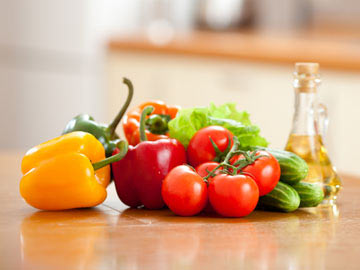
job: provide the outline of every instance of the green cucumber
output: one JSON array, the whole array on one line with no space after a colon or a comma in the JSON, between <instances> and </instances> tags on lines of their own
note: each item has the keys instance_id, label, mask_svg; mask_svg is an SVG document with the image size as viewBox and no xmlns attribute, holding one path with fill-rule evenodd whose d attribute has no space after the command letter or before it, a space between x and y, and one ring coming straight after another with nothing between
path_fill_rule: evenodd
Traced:
<instances>
[{"instance_id":1,"label":"green cucumber","mask_svg":"<svg viewBox=\"0 0 360 270\"><path fill-rule=\"evenodd\" d=\"M273 149L261 147L256 147L255 149L267 151L271 154L276 158L280 165L281 171L281 175L280 180L286 184L293 185L306 178L308 174L308 166L306 162L302 158L295 154L289 151Z\"/></svg>"},{"instance_id":2,"label":"green cucumber","mask_svg":"<svg viewBox=\"0 0 360 270\"><path fill-rule=\"evenodd\" d=\"M258 207L261 209L279 211L286 212L290 212L294 211L299 207L300 203L300 199L299 195L295 189L289 185L279 181L275 188L269 193L265 195L260 197L259 200Z\"/></svg>"},{"instance_id":3,"label":"green cucumber","mask_svg":"<svg viewBox=\"0 0 360 270\"><path fill-rule=\"evenodd\" d=\"M296 183L298 184L293 185L293 187L298 193L300 197L300 207L314 207L321 203L324 198L324 194L322 188L315 184L308 183L302 182Z\"/></svg>"}]
</instances>

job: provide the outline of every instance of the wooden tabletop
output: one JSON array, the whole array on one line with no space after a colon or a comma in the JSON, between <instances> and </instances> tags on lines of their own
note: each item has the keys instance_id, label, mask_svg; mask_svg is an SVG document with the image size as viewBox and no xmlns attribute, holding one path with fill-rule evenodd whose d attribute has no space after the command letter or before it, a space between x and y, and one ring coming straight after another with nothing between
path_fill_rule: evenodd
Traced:
<instances>
[{"instance_id":1,"label":"wooden tabletop","mask_svg":"<svg viewBox=\"0 0 360 270\"><path fill-rule=\"evenodd\" d=\"M235 219L203 216L185 218L174 216L169 210L153 211L128 209L118 201L113 186L108 186L109 196L105 203L98 207L91 209L54 212L39 211L27 205L20 197L18 188L20 177L20 155L16 153L1 153L0 158L0 203L0 269L87 269L257 269L359 269L360 241L360 178L343 176L344 188L341 194L337 207L321 207L298 210L293 213L276 213L256 211L247 217Z\"/></svg>"},{"instance_id":2,"label":"wooden tabletop","mask_svg":"<svg viewBox=\"0 0 360 270\"><path fill-rule=\"evenodd\" d=\"M233 32L217 32L195 31L186 35L182 34L176 35L170 42L163 44L157 44L152 42L143 35L137 35L125 37L115 37L110 40L108 48L112 51L120 51L125 52L130 51L154 53L184 55L219 58L223 58L237 60L245 60L293 64L295 62L318 62L324 68L359 71L360 69L360 31L354 29L347 31L343 29L339 31L329 26L329 28L318 30L300 31L289 33L265 33L253 31Z\"/></svg>"}]
</instances>

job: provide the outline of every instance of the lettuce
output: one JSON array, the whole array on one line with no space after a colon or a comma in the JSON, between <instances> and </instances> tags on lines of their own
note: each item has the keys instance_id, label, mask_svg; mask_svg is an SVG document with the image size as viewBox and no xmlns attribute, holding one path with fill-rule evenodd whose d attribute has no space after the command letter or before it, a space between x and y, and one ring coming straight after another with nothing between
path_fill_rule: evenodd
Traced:
<instances>
[{"instance_id":1,"label":"lettuce","mask_svg":"<svg viewBox=\"0 0 360 270\"><path fill-rule=\"evenodd\" d=\"M240 142L240 148L246 150L253 146L267 146L268 144L265 138L260 136L260 129L256 126L252 124L249 117L249 113L245 111L240 112L236 110L236 105L233 103L227 103L220 106L217 106L212 103L209 107L199 107L180 110L175 118L169 122L169 129L170 137L177 139L186 147L187 147L192 136L200 129L207 126L214 125L222 126L228 129L236 136L237 136Z\"/></svg>"}]
</instances>

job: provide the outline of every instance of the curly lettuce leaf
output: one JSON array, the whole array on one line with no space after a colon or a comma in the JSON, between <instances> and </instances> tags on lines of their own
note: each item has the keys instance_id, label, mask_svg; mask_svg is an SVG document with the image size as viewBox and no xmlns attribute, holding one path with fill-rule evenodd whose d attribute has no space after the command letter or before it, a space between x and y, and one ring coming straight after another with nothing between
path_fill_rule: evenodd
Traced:
<instances>
[{"instance_id":1,"label":"curly lettuce leaf","mask_svg":"<svg viewBox=\"0 0 360 270\"><path fill-rule=\"evenodd\" d=\"M217 106L212 103L207 107L199 107L180 110L175 118L169 122L169 129L170 137L177 139L186 147L187 147L192 136L201 128L212 125L217 125L225 127L238 137L241 149L248 149L253 146L267 146L268 142L260 134L260 129L251 123L249 113L245 111L237 111L235 103L228 103L218 106Z\"/></svg>"}]
</instances>

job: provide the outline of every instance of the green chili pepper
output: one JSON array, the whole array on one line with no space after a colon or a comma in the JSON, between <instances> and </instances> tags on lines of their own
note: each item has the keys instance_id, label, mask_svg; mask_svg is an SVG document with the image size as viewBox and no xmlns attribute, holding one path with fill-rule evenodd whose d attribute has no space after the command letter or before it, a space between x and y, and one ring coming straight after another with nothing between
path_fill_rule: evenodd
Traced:
<instances>
[{"instance_id":1,"label":"green chili pepper","mask_svg":"<svg viewBox=\"0 0 360 270\"><path fill-rule=\"evenodd\" d=\"M107 157L111 156L117 145L121 140L115 132L116 128L121 120L129 105L132 99L133 95L133 86L130 80L126 78L123 78L123 83L127 85L128 89L128 95L126 100L120 111L111 123L108 125L95 122L94 118L87 114L81 114L75 117L69 121L62 133L63 134L69 133L75 131L82 131L87 132L95 136L104 146Z\"/></svg>"}]
</instances>

